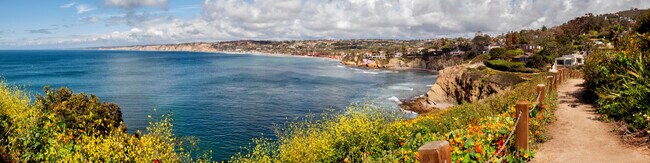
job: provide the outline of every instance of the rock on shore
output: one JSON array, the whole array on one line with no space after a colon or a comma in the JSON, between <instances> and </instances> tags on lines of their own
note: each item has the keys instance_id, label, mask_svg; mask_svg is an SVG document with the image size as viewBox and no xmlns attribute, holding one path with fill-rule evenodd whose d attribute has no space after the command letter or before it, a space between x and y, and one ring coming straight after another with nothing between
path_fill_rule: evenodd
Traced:
<instances>
[{"instance_id":1,"label":"rock on shore","mask_svg":"<svg viewBox=\"0 0 650 163\"><path fill-rule=\"evenodd\" d=\"M403 101L402 108L408 110L418 113L429 113L441 109L445 109L456 104L463 102L475 102L494 94L501 92L508 89L515 84L525 81L515 74L485 69L484 67L477 69L482 64L464 64L446 68L440 71L436 82L425 95L411 100Z\"/></svg>"}]
</instances>

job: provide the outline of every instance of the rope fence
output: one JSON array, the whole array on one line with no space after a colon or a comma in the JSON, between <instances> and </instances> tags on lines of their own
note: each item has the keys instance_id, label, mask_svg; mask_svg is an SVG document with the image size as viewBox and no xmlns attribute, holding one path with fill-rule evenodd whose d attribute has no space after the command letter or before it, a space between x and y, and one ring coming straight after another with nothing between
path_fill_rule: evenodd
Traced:
<instances>
[{"instance_id":1,"label":"rope fence","mask_svg":"<svg viewBox=\"0 0 650 163\"><path fill-rule=\"evenodd\" d=\"M511 139L513 135L515 132L515 130L512 130L509 134L509 135L504 143L499 149L486 163L492 162L503 150L507 145ZM513 129L517 127L517 125L519 122L521 118L521 112L522 114L521 110L518 114L519 115L516 120L515 125L514 123Z\"/></svg>"},{"instance_id":2,"label":"rope fence","mask_svg":"<svg viewBox=\"0 0 650 163\"><path fill-rule=\"evenodd\" d=\"M537 108L539 106L541 101L540 100L541 95L542 97L542 93L539 93L535 101L535 105L528 111L531 112L535 110L535 108Z\"/></svg>"},{"instance_id":3,"label":"rope fence","mask_svg":"<svg viewBox=\"0 0 650 163\"><path fill-rule=\"evenodd\" d=\"M492 162L501 154L515 134L515 149L524 149L528 150L529 133L529 127L528 122L531 111L532 112L537 108L541 108L541 112L544 108L545 93L550 95L553 91L557 91L558 84L562 83L571 78L580 78L581 74L577 71L564 68L557 70L557 72L552 72L552 76L547 76L548 82L544 84L538 84L535 89L537 90L538 94L534 101L536 103L529 110L530 102L525 100L516 102L516 107L518 116L513 126L511 131L506 139L504 144L500 146L497 152L485 163ZM450 148L448 141L435 141L426 143L418 149L419 156L419 160L424 163L448 163L452 162Z\"/></svg>"}]
</instances>

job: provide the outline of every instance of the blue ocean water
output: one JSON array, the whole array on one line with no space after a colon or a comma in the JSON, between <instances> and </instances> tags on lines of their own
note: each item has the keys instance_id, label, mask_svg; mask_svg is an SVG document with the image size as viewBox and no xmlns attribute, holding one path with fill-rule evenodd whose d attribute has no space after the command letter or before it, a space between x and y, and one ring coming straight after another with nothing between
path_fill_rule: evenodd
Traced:
<instances>
[{"instance_id":1,"label":"blue ocean water","mask_svg":"<svg viewBox=\"0 0 650 163\"><path fill-rule=\"evenodd\" d=\"M319 114L329 109L342 110L351 103L370 100L386 106L386 109L397 110L396 102L390 101L391 97L402 99L424 94L437 77L429 72L374 70L351 68L340 65L337 61L327 59L298 57L281 57L239 54L181 52L107 51L81 50L38 50L36 51L0 51L0 76L13 85L18 85L35 94L42 93L43 86L49 85L55 88L62 86L70 87L75 93L84 92L95 94L103 100L116 103L122 108L123 118L128 127L129 132L140 130L144 131L149 120L147 116L173 112L174 134L181 136L195 136L201 140L201 149L212 149L214 159L223 160L240 151L240 146L248 146L252 138L257 138L263 135L272 137L274 124L281 124L296 117L303 117L309 114Z\"/></svg>"}]
</instances>

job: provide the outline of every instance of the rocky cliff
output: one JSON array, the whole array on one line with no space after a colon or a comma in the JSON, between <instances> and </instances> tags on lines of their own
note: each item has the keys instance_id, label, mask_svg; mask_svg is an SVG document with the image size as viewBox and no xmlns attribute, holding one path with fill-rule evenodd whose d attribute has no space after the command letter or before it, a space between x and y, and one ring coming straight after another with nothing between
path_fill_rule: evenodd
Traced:
<instances>
[{"instance_id":1,"label":"rocky cliff","mask_svg":"<svg viewBox=\"0 0 650 163\"><path fill-rule=\"evenodd\" d=\"M186 43L185 44L181 44L159 45L146 45L136 46L114 47L108 47L96 48L99 50L133 50L154 51L184 51L205 52L214 52L219 51L219 50L213 47L212 44L208 43Z\"/></svg>"},{"instance_id":2,"label":"rocky cliff","mask_svg":"<svg viewBox=\"0 0 650 163\"><path fill-rule=\"evenodd\" d=\"M516 84L525 81L515 74L504 72L495 71L487 68L479 64L463 64L446 68L440 71L436 82L425 95L411 100L403 101L402 108L408 110L418 113L428 113L440 109L444 109L453 105L464 102L475 102L494 94L501 92L508 89Z\"/></svg>"},{"instance_id":3,"label":"rocky cliff","mask_svg":"<svg viewBox=\"0 0 650 163\"><path fill-rule=\"evenodd\" d=\"M417 58L413 59L397 58L384 59L368 60L361 57L348 57L350 58L345 58L340 62L345 65L358 67L379 68L398 68L396 69L402 68L425 69L427 68L426 62L424 60Z\"/></svg>"}]
</instances>

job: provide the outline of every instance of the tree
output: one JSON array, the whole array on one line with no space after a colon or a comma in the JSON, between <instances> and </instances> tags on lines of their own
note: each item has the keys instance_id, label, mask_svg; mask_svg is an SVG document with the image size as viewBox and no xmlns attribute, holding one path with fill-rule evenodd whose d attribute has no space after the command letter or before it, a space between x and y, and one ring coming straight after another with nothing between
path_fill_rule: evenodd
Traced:
<instances>
[{"instance_id":1,"label":"tree","mask_svg":"<svg viewBox=\"0 0 650 163\"><path fill-rule=\"evenodd\" d=\"M539 51L537 55L543 57L545 63L549 63L553 61L557 56L557 52L554 51L556 47L548 46L547 47L540 51Z\"/></svg>"},{"instance_id":2,"label":"tree","mask_svg":"<svg viewBox=\"0 0 650 163\"><path fill-rule=\"evenodd\" d=\"M541 69L542 68L546 65L546 62L544 57L538 54L533 54L526 63L526 67L535 68Z\"/></svg>"},{"instance_id":3,"label":"tree","mask_svg":"<svg viewBox=\"0 0 650 163\"><path fill-rule=\"evenodd\" d=\"M504 55L505 54L507 50L504 48L492 48L494 49L490 50L489 55L490 53L490 58L493 59L503 59L505 58Z\"/></svg>"},{"instance_id":4,"label":"tree","mask_svg":"<svg viewBox=\"0 0 650 163\"><path fill-rule=\"evenodd\" d=\"M474 45L481 46L486 46L490 44L491 37L488 35L479 35L475 36L472 40L472 42Z\"/></svg>"},{"instance_id":5,"label":"tree","mask_svg":"<svg viewBox=\"0 0 650 163\"><path fill-rule=\"evenodd\" d=\"M512 32L507 34L506 33L505 40L505 44L507 49L513 49L517 47L521 42L521 37L519 33L517 32Z\"/></svg>"},{"instance_id":6,"label":"tree","mask_svg":"<svg viewBox=\"0 0 650 163\"><path fill-rule=\"evenodd\" d=\"M650 32L650 10L647 10L641 15L637 23L638 23L638 26L636 27L636 31L640 33L645 33Z\"/></svg>"}]
</instances>

